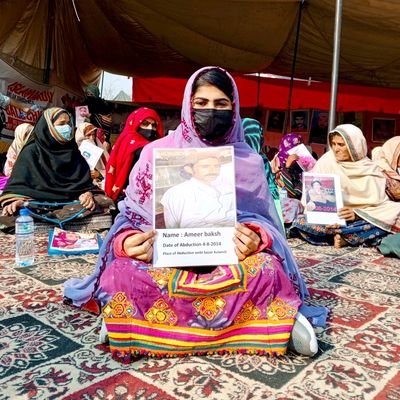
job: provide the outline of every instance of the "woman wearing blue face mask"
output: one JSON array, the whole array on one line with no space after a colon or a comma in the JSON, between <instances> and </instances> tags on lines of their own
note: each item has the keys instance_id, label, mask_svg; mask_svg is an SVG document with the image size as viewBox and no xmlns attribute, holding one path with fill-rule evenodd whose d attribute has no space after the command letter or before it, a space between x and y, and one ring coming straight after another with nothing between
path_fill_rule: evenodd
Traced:
<instances>
[{"instance_id":1,"label":"woman wearing blue face mask","mask_svg":"<svg viewBox=\"0 0 400 400\"><path fill-rule=\"evenodd\" d=\"M44 111L33 130L30 138L21 151L15 164L11 175L0 199L2 209L2 215L14 215L23 205L24 201L30 200L54 202L67 202L79 199L81 205L89 210L93 210L95 206L93 192L97 190L92 181L88 164L82 156L74 139L74 135L71 123L71 116L65 109L53 107Z\"/></svg>"}]
</instances>

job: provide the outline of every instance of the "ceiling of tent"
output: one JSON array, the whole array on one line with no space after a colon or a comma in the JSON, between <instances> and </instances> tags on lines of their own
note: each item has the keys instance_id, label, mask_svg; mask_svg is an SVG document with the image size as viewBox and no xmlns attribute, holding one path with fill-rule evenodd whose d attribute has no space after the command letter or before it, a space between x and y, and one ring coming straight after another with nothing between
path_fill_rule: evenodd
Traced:
<instances>
[{"instance_id":1,"label":"ceiling of tent","mask_svg":"<svg viewBox=\"0 0 400 400\"><path fill-rule=\"evenodd\" d=\"M220 65L234 72L268 72L283 75L291 75L296 36L299 6L302 1L295 0L48 0L0 0L0 58L37 81L42 81L50 69L50 82L77 89L98 79L101 70L132 76L164 76L187 77L198 67L206 65ZM379 86L400 87L400 0L345 0L343 6L340 69L340 81ZM310 0L304 2L301 22L295 73L297 77L321 80L330 80L332 60L335 0Z\"/></svg>"}]
</instances>

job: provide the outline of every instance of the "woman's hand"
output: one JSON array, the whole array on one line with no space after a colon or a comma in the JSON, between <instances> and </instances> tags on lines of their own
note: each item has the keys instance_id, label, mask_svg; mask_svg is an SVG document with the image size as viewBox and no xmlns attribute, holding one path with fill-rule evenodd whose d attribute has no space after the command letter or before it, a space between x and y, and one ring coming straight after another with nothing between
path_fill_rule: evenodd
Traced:
<instances>
[{"instance_id":1,"label":"woman's hand","mask_svg":"<svg viewBox=\"0 0 400 400\"><path fill-rule=\"evenodd\" d=\"M91 211L93 211L95 208L95 203L93 198L93 194L90 192L85 192L79 196L79 200L82 206L83 207Z\"/></svg>"},{"instance_id":2,"label":"woman's hand","mask_svg":"<svg viewBox=\"0 0 400 400\"><path fill-rule=\"evenodd\" d=\"M104 141L102 145L104 150L108 152L109 154L111 150L111 144L105 141Z\"/></svg>"},{"instance_id":3,"label":"woman's hand","mask_svg":"<svg viewBox=\"0 0 400 400\"><path fill-rule=\"evenodd\" d=\"M21 208L23 207L24 201L25 200L16 200L11 203L3 207L2 214L2 216L13 215Z\"/></svg>"},{"instance_id":4,"label":"woman's hand","mask_svg":"<svg viewBox=\"0 0 400 400\"><path fill-rule=\"evenodd\" d=\"M289 155L289 157L287 159L285 164L286 168L290 168L293 163L294 162L298 160L299 158L300 157L296 154L291 154L293 155Z\"/></svg>"},{"instance_id":5,"label":"woman's hand","mask_svg":"<svg viewBox=\"0 0 400 400\"><path fill-rule=\"evenodd\" d=\"M253 254L258 248L260 244L261 240L257 233L256 233L249 228L242 224L237 224L235 232L234 243L236 244L235 251L238 257L239 261L243 260L247 257Z\"/></svg>"},{"instance_id":6,"label":"woman's hand","mask_svg":"<svg viewBox=\"0 0 400 400\"><path fill-rule=\"evenodd\" d=\"M155 239L156 231L150 231L145 233L137 233L127 237L123 243L123 249L126 255L132 258L143 261L148 262L152 262L153 252L153 244Z\"/></svg>"},{"instance_id":7,"label":"woman's hand","mask_svg":"<svg viewBox=\"0 0 400 400\"><path fill-rule=\"evenodd\" d=\"M343 207L338 211L338 215L340 218L345 220L351 222L355 221L357 218L352 208L348 207Z\"/></svg>"}]
</instances>

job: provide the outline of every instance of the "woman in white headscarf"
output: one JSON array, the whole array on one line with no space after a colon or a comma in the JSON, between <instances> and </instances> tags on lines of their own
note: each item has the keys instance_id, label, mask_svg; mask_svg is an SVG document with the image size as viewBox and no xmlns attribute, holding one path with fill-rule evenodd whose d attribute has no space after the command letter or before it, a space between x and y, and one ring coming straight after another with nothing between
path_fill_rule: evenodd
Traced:
<instances>
[{"instance_id":1,"label":"woman in white headscarf","mask_svg":"<svg viewBox=\"0 0 400 400\"><path fill-rule=\"evenodd\" d=\"M343 227L337 225L329 226L307 224L304 216L300 216L294 223L292 229L300 234L304 239L313 244L320 245L334 244L337 248L345 246L372 245L378 244L382 238L391 233L400 233L400 204L389 200L385 192L385 178L381 168L367 157L367 144L362 132L359 128L350 124L344 124L336 127L328 136L329 151L320 158L311 172L320 173L337 174L340 178L344 207L338 211L339 217L346 220L347 225Z\"/></svg>"},{"instance_id":2,"label":"woman in white headscarf","mask_svg":"<svg viewBox=\"0 0 400 400\"><path fill-rule=\"evenodd\" d=\"M14 133L14 139L12 143L7 152L5 165L4 166L4 175L8 177L10 176L15 163L21 150L24 146L28 139L34 127L28 123L24 123L17 126Z\"/></svg>"},{"instance_id":3,"label":"woman in white headscarf","mask_svg":"<svg viewBox=\"0 0 400 400\"><path fill-rule=\"evenodd\" d=\"M103 152L94 170L91 171L91 174L94 184L104 190L104 180L106 173L106 165L109 158L109 154L104 148L101 142L97 137L97 127L90 123L86 123L86 122L78 125L75 135L75 140L79 148L84 140L87 140L97 147L99 147Z\"/></svg>"},{"instance_id":4,"label":"woman in white headscarf","mask_svg":"<svg viewBox=\"0 0 400 400\"><path fill-rule=\"evenodd\" d=\"M386 192L390 199L396 201L400 201L400 136L396 136L384 142L383 146L374 148L372 152L372 159L383 169L386 179Z\"/></svg>"}]
</instances>

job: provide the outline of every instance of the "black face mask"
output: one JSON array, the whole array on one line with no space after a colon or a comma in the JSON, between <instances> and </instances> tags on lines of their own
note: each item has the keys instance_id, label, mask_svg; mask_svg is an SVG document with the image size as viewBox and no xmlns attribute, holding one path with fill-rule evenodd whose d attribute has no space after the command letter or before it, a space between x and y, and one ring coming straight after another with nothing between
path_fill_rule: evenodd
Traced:
<instances>
[{"instance_id":1,"label":"black face mask","mask_svg":"<svg viewBox=\"0 0 400 400\"><path fill-rule=\"evenodd\" d=\"M158 135L158 134L157 130L153 129L140 128L140 126L137 130L138 133L142 136L148 140L152 141L156 139Z\"/></svg>"},{"instance_id":2,"label":"black face mask","mask_svg":"<svg viewBox=\"0 0 400 400\"><path fill-rule=\"evenodd\" d=\"M197 131L201 137L209 141L224 137L229 130L232 126L233 114L233 110L203 109L193 109L194 123Z\"/></svg>"}]
</instances>

